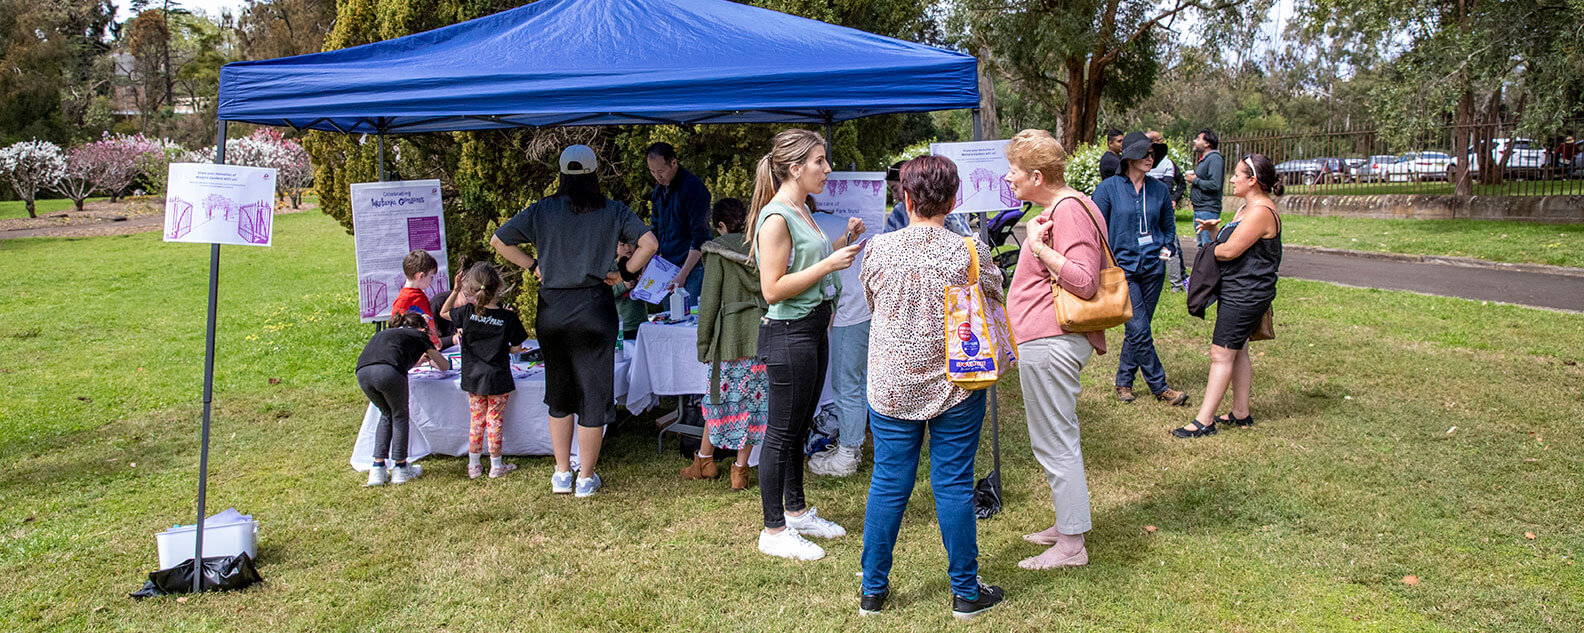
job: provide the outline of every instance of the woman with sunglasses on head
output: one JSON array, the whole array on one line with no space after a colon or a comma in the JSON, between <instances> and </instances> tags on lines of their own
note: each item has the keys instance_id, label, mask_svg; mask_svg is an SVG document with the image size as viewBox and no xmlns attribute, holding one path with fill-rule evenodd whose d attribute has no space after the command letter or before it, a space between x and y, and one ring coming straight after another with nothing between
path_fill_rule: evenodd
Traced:
<instances>
[{"instance_id":1,"label":"woman with sunglasses on head","mask_svg":"<svg viewBox=\"0 0 1584 633\"><path fill-rule=\"evenodd\" d=\"M1234 195L1243 199L1245 203L1228 226L1221 228L1216 240L1205 248L1212 248L1219 274L1218 307L1211 348L1211 364L1204 398L1196 418L1185 426L1170 431L1175 437L1190 438L1216 434L1218 422L1228 422L1244 428L1254 423L1250 410L1251 363L1246 344L1260 326L1276 295L1278 271L1282 256L1281 223L1272 197L1282 195L1283 189L1270 158L1252 153L1236 163L1231 180ZM1230 382L1233 393L1231 411L1225 416L1213 417ZM1215 233L1219 220L1196 220L1199 229Z\"/></svg>"}]
</instances>

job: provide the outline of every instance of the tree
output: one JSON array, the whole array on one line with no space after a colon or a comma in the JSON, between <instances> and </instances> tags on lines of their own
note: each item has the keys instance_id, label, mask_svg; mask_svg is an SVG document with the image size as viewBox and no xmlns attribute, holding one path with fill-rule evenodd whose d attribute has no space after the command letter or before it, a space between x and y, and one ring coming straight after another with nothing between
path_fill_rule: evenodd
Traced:
<instances>
[{"instance_id":1,"label":"tree","mask_svg":"<svg viewBox=\"0 0 1584 633\"><path fill-rule=\"evenodd\" d=\"M1078 0L1074 2L1050 2L1046 0L967 0L955 6L953 21L965 34L958 45L980 52L980 59L1026 98L1039 100L1045 110L1061 113L1056 136L1069 148L1095 139L1103 98L1126 110L1150 93L1159 70L1159 47L1169 39L1169 29L1176 18L1193 13L1200 18L1201 33L1208 42L1243 44L1251 40L1255 31L1246 25L1259 23L1271 0L1244 3L1231 0L1170 0L1163 4L1148 0Z\"/></svg>"},{"instance_id":2,"label":"tree","mask_svg":"<svg viewBox=\"0 0 1584 633\"><path fill-rule=\"evenodd\" d=\"M248 59L267 59L319 52L323 47L326 35L330 32L336 15L335 0L248 0L238 21L237 31L243 55Z\"/></svg>"},{"instance_id":3,"label":"tree","mask_svg":"<svg viewBox=\"0 0 1584 633\"><path fill-rule=\"evenodd\" d=\"M9 182L17 195L24 201L26 210L30 218L36 218L35 198L38 191L53 187L63 175L66 167L64 155L60 147L47 141L34 140L16 143L0 151L0 176Z\"/></svg>"},{"instance_id":4,"label":"tree","mask_svg":"<svg viewBox=\"0 0 1584 633\"><path fill-rule=\"evenodd\" d=\"M1479 179L1487 183L1500 182L1506 157L1493 157L1492 136L1504 120L1517 122L1520 131L1538 132L1584 110L1581 103L1579 70L1584 64L1584 3L1539 0L1315 0L1304 10L1305 27L1341 43L1345 50L1365 52L1388 60L1383 69L1384 79L1372 91L1372 113L1386 137L1405 143L1432 135L1446 127L1449 117L1452 124L1452 153L1458 161L1453 174L1459 196L1473 193L1468 159L1479 159ZM1527 107L1531 100L1547 104L1539 112ZM1404 47L1401 33L1411 37Z\"/></svg>"},{"instance_id":5,"label":"tree","mask_svg":"<svg viewBox=\"0 0 1584 633\"><path fill-rule=\"evenodd\" d=\"M64 169L53 189L73 200L75 209L82 212L84 206L84 201L99 189L94 181L94 166L82 147L78 147L67 154Z\"/></svg>"},{"instance_id":6,"label":"tree","mask_svg":"<svg viewBox=\"0 0 1584 633\"><path fill-rule=\"evenodd\" d=\"M73 159L82 165L95 189L108 194L114 203L141 174L138 164L139 157L156 147L153 143L140 135L132 136L122 135L114 136L106 132L101 140L84 144L72 152Z\"/></svg>"},{"instance_id":7,"label":"tree","mask_svg":"<svg viewBox=\"0 0 1584 633\"><path fill-rule=\"evenodd\" d=\"M226 145L226 163L231 164L277 169L276 185L278 194L286 197L294 209L299 208L303 190L312 183L313 169L308 152L295 141L287 138L276 128L260 128L248 137L228 139ZM190 162L209 163L214 161L214 147L206 147L200 150L188 153L183 160Z\"/></svg>"},{"instance_id":8,"label":"tree","mask_svg":"<svg viewBox=\"0 0 1584 633\"><path fill-rule=\"evenodd\" d=\"M0 0L0 82L0 143L35 138L65 143L80 135L90 104L108 91L105 35L115 7L107 0Z\"/></svg>"}]
</instances>

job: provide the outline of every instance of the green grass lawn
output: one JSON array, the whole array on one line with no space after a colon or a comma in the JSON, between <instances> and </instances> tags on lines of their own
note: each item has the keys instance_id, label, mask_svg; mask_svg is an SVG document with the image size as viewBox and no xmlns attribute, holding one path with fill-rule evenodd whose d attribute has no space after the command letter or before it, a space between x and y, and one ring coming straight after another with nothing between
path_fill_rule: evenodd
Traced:
<instances>
[{"instance_id":1,"label":"green grass lawn","mask_svg":"<svg viewBox=\"0 0 1584 633\"><path fill-rule=\"evenodd\" d=\"M1288 215L1283 216L1283 244L1409 254L1469 257L1499 262L1543 264L1557 266L1584 267L1584 225L1478 220L1399 220ZM1179 210L1177 214L1179 236L1192 235L1191 211Z\"/></svg>"},{"instance_id":2,"label":"green grass lawn","mask_svg":"<svg viewBox=\"0 0 1584 633\"><path fill-rule=\"evenodd\" d=\"M801 564L763 557L753 550L759 519L758 492L732 494L724 482L682 482L674 447L657 457L652 432L637 422L612 435L601 463L607 489L589 501L554 497L547 491L548 459L519 458L522 469L504 480L467 481L463 458L428 458L424 478L403 487L365 490L347 461L364 406L350 369L370 329L357 323L352 240L332 219L308 213L278 217L274 248L224 247L209 507L235 506L261 521L259 569L267 582L246 592L135 602L125 597L156 563L153 533L193 518L207 254L204 246L160 243L158 235L0 241L0 279L8 299L0 310L0 388L8 397L0 425L0 631L148 631L775 630L948 630L950 601L927 479L921 480L903 526L887 613L861 620L855 612L867 468L849 480L809 479L810 501L850 530L823 561ZM960 631L1570 631L1584 621L1584 528L1578 503L1584 466L1584 316L1285 280L1277 306L1278 340L1254 345L1257 426L1191 442L1166 435L1192 413L1146 401L1124 406L1109 398L1116 353L1091 360L1079 406L1095 521L1088 567L1047 574L1019 570L1015 562L1038 551L1019 536L1051 524L1048 492L1029 450L1015 379L1000 391L1006 503L1003 514L980 525L981 573L1008 590L1009 602ZM1211 323L1188 317L1171 294L1156 319L1157 342L1174 386L1202 395ZM979 471L988 470L988 428Z\"/></svg>"},{"instance_id":3,"label":"green grass lawn","mask_svg":"<svg viewBox=\"0 0 1584 633\"><path fill-rule=\"evenodd\" d=\"M73 210L74 206L72 201L68 199L43 199L35 201L35 213L39 216L65 211ZM28 217L24 201L17 200L15 201L0 201L0 219L19 218L24 218ZM100 198L89 198L94 201Z\"/></svg>"},{"instance_id":4,"label":"green grass lawn","mask_svg":"<svg viewBox=\"0 0 1584 633\"><path fill-rule=\"evenodd\" d=\"M1322 194L1329 195L1385 195L1402 194L1425 195L1454 195L1455 184L1443 181L1426 181L1422 182L1405 182L1331 183L1320 185L1290 185L1285 188L1286 195ZM1528 196L1545 195L1584 195L1584 179L1567 180L1512 180L1496 185L1474 184L1473 194L1481 196L1506 195Z\"/></svg>"}]
</instances>

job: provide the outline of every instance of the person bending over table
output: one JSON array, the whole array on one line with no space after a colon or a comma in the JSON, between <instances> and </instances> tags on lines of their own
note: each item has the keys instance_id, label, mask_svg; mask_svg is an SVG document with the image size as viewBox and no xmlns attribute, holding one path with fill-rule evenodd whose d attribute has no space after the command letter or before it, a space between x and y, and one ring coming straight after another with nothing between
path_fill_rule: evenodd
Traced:
<instances>
[{"instance_id":1,"label":"person bending over table","mask_svg":"<svg viewBox=\"0 0 1584 633\"><path fill-rule=\"evenodd\" d=\"M429 324L419 312L403 312L392 317L387 328L372 336L357 360L356 371L357 383L380 414L376 429L373 453L373 464L368 477L367 486L379 486L387 483L402 484L421 475L422 467L407 462L409 424L408 371L422 358L427 357L435 367L444 370L450 369L449 361L434 348L428 334ZM394 459L394 467L387 472L385 461L388 457Z\"/></svg>"},{"instance_id":2,"label":"person bending over table","mask_svg":"<svg viewBox=\"0 0 1584 633\"><path fill-rule=\"evenodd\" d=\"M861 220L850 219L848 235L835 243L835 253L805 206L805 197L823 191L829 171L823 137L811 131L791 128L774 136L771 151L758 160L747 224L751 255L755 257L762 293L769 307L759 330L757 349L765 361L769 381L767 429L760 461L760 481L764 526L758 538L758 550L769 555L800 560L818 560L825 551L802 535L836 538L847 534L844 528L823 518L805 503L803 485L803 448L817 408L828 360L827 329L831 324L832 304L840 294L840 279L835 273L851 266L860 246L850 243L866 230Z\"/></svg>"},{"instance_id":3,"label":"person bending over table","mask_svg":"<svg viewBox=\"0 0 1584 633\"><path fill-rule=\"evenodd\" d=\"M567 147L560 155L560 179L557 193L534 203L497 229L489 244L506 259L541 276L535 325L545 365L545 402L549 409L551 438L556 461L550 484L553 493L574 493L577 498L592 496L603 485L595 469L603 439L603 427L614 419L614 347L618 325L613 293L604 280L618 241L637 242L637 251L620 266L620 274L628 281L636 280L659 247L656 238L628 207L603 195L596 174L597 160L592 149L582 144ZM575 416L581 467L575 480L569 462ZM538 258L517 247L521 244L534 245Z\"/></svg>"},{"instance_id":4,"label":"person bending over table","mask_svg":"<svg viewBox=\"0 0 1584 633\"><path fill-rule=\"evenodd\" d=\"M702 404L706 430L692 464L681 471L683 479L715 478L718 474L713 455L715 447L736 451L736 460L731 468L730 485L733 490L745 490L749 484L748 462L752 447L762 443L768 415L766 396L767 384L765 362L758 356L757 339L760 322L768 308L760 289L758 273L749 257L745 231L747 209L740 200L726 197L713 206L714 223L721 236L704 245L704 277L700 299L697 344L699 362L711 365L709 393Z\"/></svg>"}]
</instances>

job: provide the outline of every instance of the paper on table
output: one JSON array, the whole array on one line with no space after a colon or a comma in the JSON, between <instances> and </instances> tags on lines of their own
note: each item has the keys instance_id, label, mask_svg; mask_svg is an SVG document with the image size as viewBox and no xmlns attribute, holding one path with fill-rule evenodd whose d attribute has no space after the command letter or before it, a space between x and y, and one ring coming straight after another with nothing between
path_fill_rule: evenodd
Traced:
<instances>
[{"instance_id":1,"label":"paper on table","mask_svg":"<svg viewBox=\"0 0 1584 633\"><path fill-rule=\"evenodd\" d=\"M680 266L671 263L663 258L656 256L651 259L629 296L653 304L658 304L671 293L664 288L680 271Z\"/></svg>"}]
</instances>

